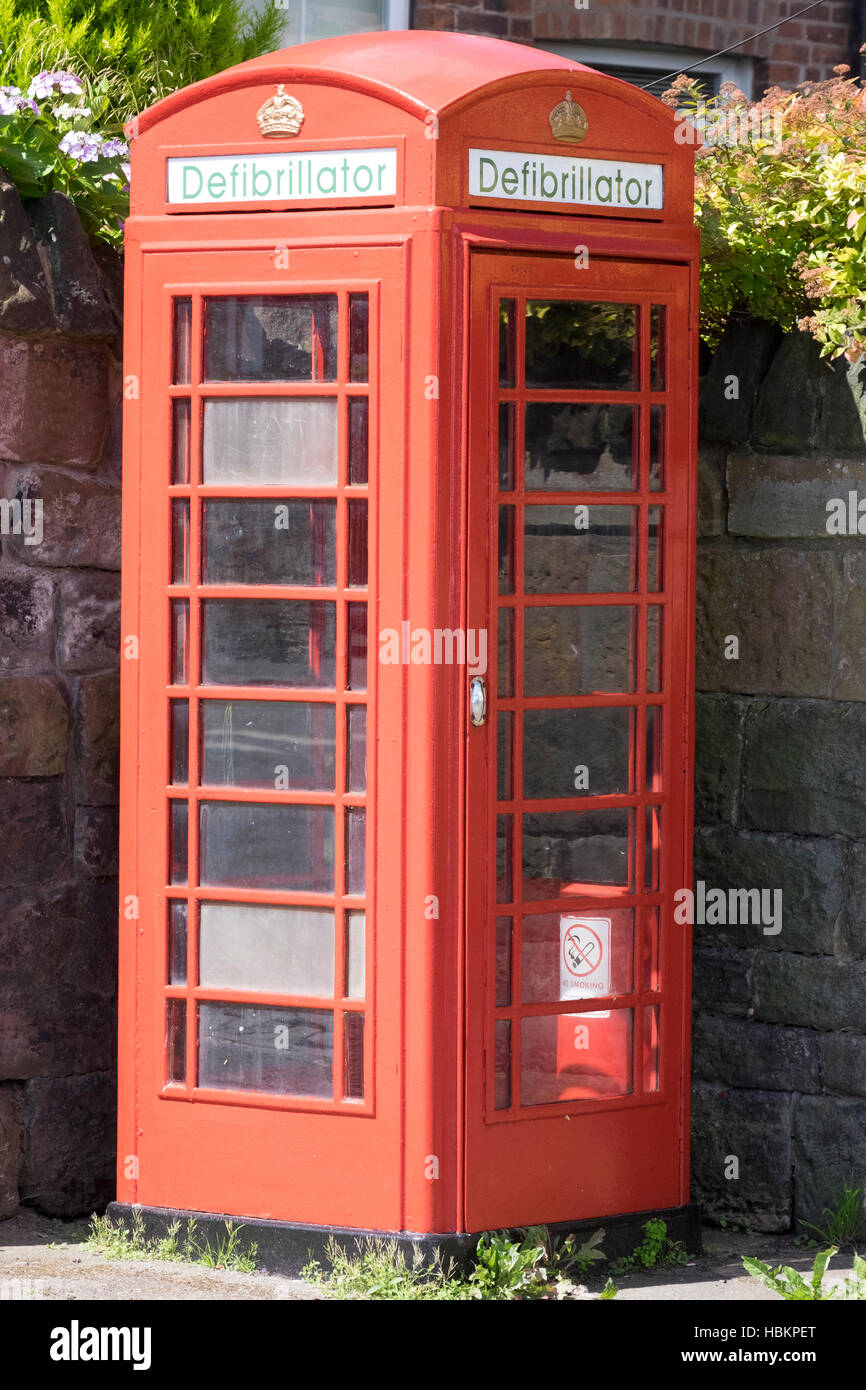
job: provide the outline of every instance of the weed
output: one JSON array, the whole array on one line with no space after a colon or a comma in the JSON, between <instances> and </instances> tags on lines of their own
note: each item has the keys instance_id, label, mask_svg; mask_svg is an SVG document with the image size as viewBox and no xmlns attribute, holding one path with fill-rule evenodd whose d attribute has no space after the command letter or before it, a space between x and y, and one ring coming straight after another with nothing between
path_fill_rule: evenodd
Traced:
<instances>
[{"instance_id":1,"label":"weed","mask_svg":"<svg viewBox=\"0 0 866 1390\"><path fill-rule=\"evenodd\" d=\"M131 1226L113 1222L109 1216L92 1216L89 1235L84 1243L108 1259L158 1259L173 1262L199 1263L211 1268L246 1273L255 1271L257 1246L251 1242L244 1250L240 1240L241 1227L235 1228L233 1221L225 1221L226 1236L219 1239L213 1248L207 1238L202 1245L196 1237L197 1224L194 1218L187 1221L185 1234L182 1240L180 1220L172 1222L164 1238L147 1237L142 1213L133 1209Z\"/></svg>"},{"instance_id":2,"label":"weed","mask_svg":"<svg viewBox=\"0 0 866 1390\"><path fill-rule=\"evenodd\" d=\"M839 1284L829 1289L825 1288L823 1282L825 1271L830 1260L838 1250L832 1246L816 1256L808 1283L800 1273L789 1266L779 1266L773 1269L763 1262L752 1258L743 1258L744 1269L753 1277L787 1301L866 1300L866 1260L855 1254L854 1259L854 1271Z\"/></svg>"},{"instance_id":3,"label":"weed","mask_svg":"<svg viewBox=\"0 0 866 1390\"><path fill-rule=\"evenodd\" d=\"M670 1240L667 1235L667 1224L662 1218L651 1218L643 1225L644 1239L631 1254L616 1261L612 1268L613 1274L623 1274L639 1270L648 1271L653 1269L678 1267L687 1263L689 1257L681 1242Z\"/></svg>"},{"instance_id":4,"label":"weed","mask_svg":"<svg viewBox=\"0 0 866 1390\"><path fill-rule=\"evenodd\" d=\"M826 1207L822 1209L823 1224L801 1221L801 1226L815 1233L814 1237L805 1238L811 1245L834 1246L841 1248L855 1247L857 1234L863 1211L863 1193L861 1187L854 1187L853 1173L843 1184L834 1207Z\"/></svg>"}]
</instances>

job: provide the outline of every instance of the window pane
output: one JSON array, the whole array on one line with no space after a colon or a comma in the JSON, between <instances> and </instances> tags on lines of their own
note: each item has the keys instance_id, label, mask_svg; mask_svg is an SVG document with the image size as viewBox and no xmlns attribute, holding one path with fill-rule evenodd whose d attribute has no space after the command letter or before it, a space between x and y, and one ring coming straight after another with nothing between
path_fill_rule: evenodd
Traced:
<instances>
[{"instance_id":1,"label":"window pane","mask_svg":"<svg viewBox=\"0 0 866 1390\"><path fill-rule=\"evenodd\" d=\"M528 814L523 816L523 896L526 901L537 901L577 894L585 887L600 884L631 887L630 847L633 842L634 812L626 808Z\"/></svg>"},{"instance_id":2,"label":"window pane","mask_svg":"<svg viewBox=\"0 0 866 1390\"><path fill-rule=\"evenodd\" d=\"M618 707L562 710L525 709L523 760L524 796L531 799L565 798L624 794L634 790L631 770L633 762L635 715L632 709Z\"/></svg>"},{"instance_id":3,"label":"window pane","mask_svg":"<svg viewBox=\"0 0 866 1390\"><path fill-rule=\"evenodd\" d=\"M659 793L662 789L662 708L657 706L647 706L646 713L646 791Z\"/></svg>"},{"instance_id":4,"label":"window pane","mask_svg":"<svg viewBox=\"0 0 866 1390\"><path fill-rule=\"evenodd\" d=\"M203 509L203 577L205 583L238 584L286 584L308 586L333 586L336 582L336 503L332 501L233 501L205 501Z\"/></svg>"},{"instance_id":5,"label":"window pane","mask_svg":"<svg viewBox=\"0 0 866 1390\"><path fill-rule=\"evenodd\" d=\"M365 587L368 582L368 510L366 501L349 501L348 506L349 540L348 557L348 583L350 587Z\"/></svg>"},{"instance_id":6,"label":"window pane","mask_svg":"<svg viewBox=\"0 0 866 1390\"><path fill-rule=\"evenodd\" d=\"M643 1050L643 1070L642 1085L644 1092L653 1092L659 1090L659 1055L660 1051L659 1030L659 1006L653 1005L644 1007L643 1011L644 1027Z\"/></svg>"},{"instance_id":7,"label":"window pane","mask_svg":"<svg viewBox=\"0 0 866 1390\"><path fill-rule=\"evenodd\" d=\"M366 706L360 705L346 706L347 721L347 791L362 793L366 791L367 780L366 775L366 759L367 713Z\"/></svg>"},{"instance_id":8,"label":"window pane","mask_svg":"<svg viewBox=\"0 0 866 1390\"><path fill-rule=\"evenodd\" d=\"M574 1099L589 1099L631 1094L633 1089L632 1033L633 1009L621 1009L601 1013L565 1014L525 1018L521 1024L521 1101L523 1105L539 1105Z\"/></svg>"},{"instance_id":9,"label":"window pane","mask_svg":"<svg viewBox=\"0 0 866 1390\"><path fill-rule=\"evenodd\" d=\"M530 387L602 390L611 387L630 390L637 389L637 310L635 305L560 300L546 301L527 301L526 310L526 385Z\"/></svg>"},{"instance_id":10,"label":"window pane","mask_svg":"<svg viewBox=\"0 0 866 1390\"><path fill-rule=\"evenodd\" d=\"M601 998L629 993L633 986L634 909L607 909L602 913L590 910L573 913L534 914L524 917L522 932L522 994L524 1003L554 1002L569 999Z\"/></svg>"},{"instance_id":11,"label":"window pane","mask_svg":"<svg viewBox=\"0 0 866 1390\"><path fill-rule=\"evenodd\" d=\"M650 349L651 371L651 390L665 391L666 381L667 332L666 328L667 312L665 305L653 305L650 312Z\"/></svg>"},{"instance_id":12,"label":"window pane","mask_svg":"<svg viewBox=\"0 0 866 1390\"><path fill-rule=\"evenodd\" d=\"M171 721L171 783L181 785L188 783L189 749L189 700L170 701Z\"/></svg>"},{"instance_id":13,"label":"window pane","mask_svg":"<svg viewBox=\"0 0 866 1390\"><path fill-rule=\"evenodd\" d=\"M355 397L348 400L348 484L358 486L367 484L368 480L369 416L369 402L367 397Z\"/></svg>"},{"instance_id":14,"label":"window pane","mask_svg":"<svg viewBox=\"0 0 866 1390\"><path fill-rule=\"evenodd\" d=\"M647 664L646 679L647 691L651 693L659 693L662 688L662 643L663 619L661 607L650 604L647 608Z\"/></svg>"},{"instance_id":15,"label":"window pane","mask_svg":"<svg viewBox=\"0 0 866 1390\"><path fill-rule=\"evenodd\" d=\"M186 1005L184 1000L170 999L167 1003L166 1034L166 1080L175 1083L184 1083L186 1073Z\"/></svg>"},{"instance_id":16,"label":"window pane","mask_svg":"<svg viewBox=\"0 0 866 1390\"><path fill-rule=\"evenodd\" d=\"M664 536L663 532L665 509L661 507L650 507L648 525L648 592L660 592L664 586Z\"/></svg>"},{"instance_id":17,"label":"window pane","mask_svg":"<svg viewBox=\"0 0 866 1390\"><path fill-rule=\"evenodd\" d=\"M224 1003L202 1003L199 1007L199 1084L204 1087L331 1098L333 1093L333 1018L329 1010L286 1008Z\"/></svg>"},{"instance_id":18,"label":"window pane","mask_svg":"<svg viewBox=\"0 0 866 1390\"><path fill-rule=\"evenodd\" d=\"M665 441L666 419L665 408L661 406L652 406L650 410L650 456L649 465L650 489L654 491L663 491L666 485L665 474Z\"/></svg>"},{"instance_id":19,"label":"window pane","mask_svg":"<svg viewBox=\"0 0 866 1390\"><path fill-rule=\"evenodd\" d=\"M189 660L189 617L190 611L189 600L171 600L171 643L170 666L172 684L187 684L189 676L188 666Z\"/></svg>"},{"instance_id":20,"label":"window pane","mask_svg":"<svg viewBox=\"0 0 866 1390\"><path fill-rule=\"evenodd\" d=\"M511 902L513 890L513 815L499 815L496 822L496 858L497 902Z\"/></svg>"},{"instance_id":21,"label":"window pane","mask_svg":"<svg viewBox=\"0 0 866 1390\"><path fill-rule=\"evenodd\" d=\"M511 1104L511 1021L506 1019L495 1021L495 1073L494 1078L495 1110L508 1109Z\"/></svg>"},{"instance_id":22,"label":"window pane","mask_svg":"<svg viewBox=\"0 0 866 1390\"><path fill-rule=\"evenodd\" d=\"M659 909L656 905L646 908L644 952L644 977L643 986L645 990L657 991L661 988L660 969L659 916Z\"/></svg>"},{"instance_id":23,"label":"window pane","mask_svg":"<svg viewBox=\"0 0 866 1390\"><path fill-rule=\"evenodd\" d=\"M177 986L185 985L187 981L187 952L188 910L186 901L170 901L168 905L169 913L169 954L168 983Z\"/></svg>"},{"instance_id":24,"label":"window pane","mask_svg":"<svg viewBox=\"0 0 866 1390\"><path fill-rule=\"evenodd\" d=\"M361 808L351 808L346 810L346 893L354 895L363 895L365 890L366 812Z\"/></svg>"},{"instance_id":25,"label":"window pane","mask_svg":"<svg viewBox=\"0 0 866 1390\"><path fill-rule=\"evenodd\" d=\"M347 1012L343 1014L344 1040L344 1099L362 1100L364 1096L364 1033L365 1019L363 1013Z\"/></svg>"},{"instance_id":26,"label":"window pane","mask_svg":"<svg viewBox=\"0 0 866 1390\"><path fill-rule=\"evenodd\" d=\"M515 509L512 505L499 506L498 531L498 590L500 594L514 594L514 561L515 525L514 521Z\"/></svg>"},{"instance_id":27,"label":"window pane","mask_svg":"<svg viewBox=\"0 0 866 1390\"><path fill-rule=\"evenodd\" d=\"M514 613L512 608L500 608L498 616L498 652L497 656L498 674L498 696L505 698L512 697L514 693L514 674L513 649Z\"/></svg>"},{"instance_id":28,"label":"window pane","mask_svg":"<svg viewBox=\"0 0 866 1390\"><path fill-rule=\"evenodd\" d=\"M191 378L191 342L192 302L190 297L174 298L173 305L174 312L173 333L173 362L172 383L178 385L189 385Z\"/></svg>"},{"instance_id":29,"label":"window pane","mask_svg":"<svg viewBox=\"0 0 866 1390\"><path fill-rule=\"evenodd\" d=\"M316 703L242 700L232 701L208 700L202 702L202 783L212 785L266 787L282 790L333 790L335 773L335 713L333 705Z\"/></svg>"},{"instance_id":30,"label":"window pane","mask_svg":"<svg viewBox=\"0 0 866 1390\"><path fill-rule=\"evenodd\" d=\"M573 506L527 506L524 515L524 550L525 590L529 593L561 593L634 592L637 587L637 507L580 505Z\"/></svg>"},{"instance_id":31,"label":"window pane","mask_svg":"<svg viewBox=\"0 0 866 1390\"><path fill-rule=\"evenodd\" d=\"M548 695L559 696L614 692L627 693L634 690L635 608L622 606L528 607L525 613L525 694L531 697Z\"/></svg>"},{"instance_id":32,"label":"window pane","mask_svg":"<svg viewBox=\"0 0 866 1390\"><path fill-rule=\"evenodd\" d=\"M200 881L203 885L328 893L334 890L334 812L333 807L251 803L205 802L200 805Z\"/></svg>"},{"instance_id":33,"label":"window pane","mask_svg":"<svg viewBox=\"0 0 866 1390\"><path fill-rule=\"evenodd\" d=\"M499 385L504 388L515 387L515 342L516 324L515 303L514 299L501 299L499 303Z\"/></svg>"},{"instance_id":34,"label":"window pane","mask_svg":"<svg viewBox=\"0 0 866 1390\"><path fill-rule=\"evenodd\" d=\"M513 796L513 713L509 711L500 711L497 717L497 800L502 801L510 801Z\"/></svg>"},{"instance_id":35,"label":"window pane","mask_svg":"<svg viewBox=\"0 0 866 1390\"><path fill-rule=\"evenodd\" d=\"M173 499L171 505L172 543L172 584L189 584L189 551L190 505L187 499Z\"/></svg>"},{"instance_id":36,"label":"window pane","mask_svg":"<svg viewBox=\"0 0 866 1390\"><path fill-rule=\"evenodd\" d=\"M499 407L498 420L499 430L498 453L498 478L500 491L511 491L514 487L514 415L515 407L513 403L502 403Z\"/></svg>"},{"instance_id":37,"label":"window pane","mask_svg":"<svg viewBox=\"0 0 866 1390\"><path fill-rule=\"evenodd\" d=\"M332 997L334 990L334 911L326 909L202 902L200 912L200 984L204 987L279 993L326 998Z\"/></svg>"},{"instance_id":38,"label":"window pane","mask_svg":"<svg viewBox=\"0 0 866 1390\"><path fill-rule=\"evenodd\" d=\"M337 345L337 296L333 295L295 297L276 295L239 298L208 298L204 300L205 381L336 381Z\"/></svg>"},{"instance_id":39,"label":"window pane","mask_svg":"<svg viewBox=\"0 0 866 1390\"><path fill-rule=\"evenodd\" d=\"M171 480L173 484L189 484L190 477L191 404L188 399L177 398L172 400L172 457Z\"/></svg>"},{"instance_id":40,"label":"window pane","mask_svg":"<svg viewBox=\"0 0 866 1390\"><path fill-rule=\"evenodd\" d=\"M203 425L203 483L253 484L290 486L329 486L337 483L337 400L330 398L306 397L280 398L251 397L238 399L224 398L204 402Z\"/></svg>"},{"instance_id":41,"label":"window pane","mask_svg":"<svg viewBox=\"0 0 866 1390\"><path fill-rule=\"evenodd\" d=\"M351 382L367 382L369 378L369 300L367 294L354 294L349 296L349 378Z\"/></svg>"},{"instance_id":42,"label":"window pane","mask_svg":"<svg viewBox=\"0 0 866 1390\"><path fill-rule=\"evenodd\" d=\"M183 885L187 884L188 868L188 805L187 801L173 800L170 803L170 826L169 835L170 873L169 880L171 884Z\"/></svg>"},{"instance_id":43,"label":"window pane","mask_svg":"<svg viewBox=\"0 0 866 1390\"><path fill-rule=\"evenodd\" d=\"M347 673L346 689L354 691L364 691L367 687L367 604L351 603L347 605L348 646Z\"/></svg>"},{"instance_id":44,"label":"window pane","mask_svg":"<svg viewBox=\"0 0 866 1390\"><path fill-rule=\"evenodd\" d=\"M365 994L365 938L366 916L363 911L350 911L345 914L346 939L345 946L345 997L349 999L363 999Z\"/></svg>"},{"instance_id":45,"label":"window pane","mask_svg":"<svg viewBox=\"0 0 866 1390\"><path fill-rule=\"evenodd\" d=\"M637 487L637 431L635 427L635 407L603 404L573 404L553 402L535 402L526 405L525 484L528 489L555 491L628 491Z\"/></svg>"},{"instance_id":46,"label":"window pane","mask_svg":"<svg viewBox=\"0 0 866 1390\"><path fill-rule=\"evenodd\" d=\"M651 891L658 891L660 884L661 828L662 812L658 806L646 806L645 811L645 887Z\"/></svg>"},{"instance_id":47,"label":"window pane","mask_svg":"<svg viewBox=\"0 0 866 1390\"><path fill-rule=\"evenodd\" d=\"M335 683L336 616L334 603L279 600L214 600L203 602L203 681L207 684L255 685L333 688Z\"/></svg>"},{"instance_id":48,"label":"window pane","mask_svg":"<svg viewBox=\"0 0 866 1390\"><path fill-rule=\"evenodd\" d=\"M507 1006L511 1004L512 988L512 917L496 917L496 960L495 983L495 1001L497 1006Z\"/></svg>"}]
</instances>

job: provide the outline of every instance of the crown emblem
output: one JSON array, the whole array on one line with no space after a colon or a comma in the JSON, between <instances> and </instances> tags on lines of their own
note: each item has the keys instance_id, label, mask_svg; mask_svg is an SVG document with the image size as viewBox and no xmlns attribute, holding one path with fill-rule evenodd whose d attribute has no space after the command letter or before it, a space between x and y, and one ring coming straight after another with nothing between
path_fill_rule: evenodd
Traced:
<instances>
[{"instance_id":1,"label":"crown emblem","mask_svg":"<svg viewBox=\"0 0 866 1390\"><path fill-rule=\"evenodd\" d=\"M582 107L572 99L571 91L568 91L564 100L558 103L550 113L549 120L554 139L562 142L579 143L586 138L588 127L587 116Z\"/></svg>"},{"instance_id":2,"label":"crown emblem","mask_svg":"<svg viewBox=\"0 0 866 1390\"><path fill-rule=\"evenodd\" d=\"M279 84L276 95L271 97L262 105L257 114L257 120L261 134L265 137L280 137L296 135L300 129L304 119L304 111L299 101L285 92L284 85Z\"/></svg>"}]
</instances>

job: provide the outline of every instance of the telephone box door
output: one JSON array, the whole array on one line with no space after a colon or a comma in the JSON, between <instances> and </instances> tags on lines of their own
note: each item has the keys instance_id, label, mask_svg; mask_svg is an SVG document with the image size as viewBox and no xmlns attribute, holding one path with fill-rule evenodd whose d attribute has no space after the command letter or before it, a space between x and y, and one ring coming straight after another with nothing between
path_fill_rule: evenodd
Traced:
<instances>
[{"instance_id":1,"label":"telephone box door","mask_svg":"<svg viewBox=\"0 0 866 1390\"><path fill-rule=\"evenodd\" d=\"M688 270L674 265L506 256L476 253L472 269L468 626L490 632L486 722L468 727L467 1226L469 1230L642 1211L686 1202L685 1111L688 930L673 921L673 893L690 882L690 756L693 484L690 441Z\"/></svg>"}]
</instances>

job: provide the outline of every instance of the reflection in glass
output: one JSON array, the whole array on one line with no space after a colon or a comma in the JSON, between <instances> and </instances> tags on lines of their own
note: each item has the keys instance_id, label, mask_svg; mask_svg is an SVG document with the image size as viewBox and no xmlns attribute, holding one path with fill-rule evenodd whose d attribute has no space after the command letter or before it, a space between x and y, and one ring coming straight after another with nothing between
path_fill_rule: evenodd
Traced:
<instances>
[{"instance_id":1,"label":"reflection in glass","mask_svg":"<svg viewBox=\"0 0 866 1390\"><path fill-rule=\"evenodd\" d=\"M543 710L530 708L524 711L523 776L525 798L543 799L624 794L634 790L631 773L634 745L635 711L626 707Z\"/></svg>"},{"instance_id":2,"label":"reflection in glass","mask_svg":"<svg viewBox=\"0 0 866 1390\"><path fill-rule=\"evenodd\" d=\"M558 300L529 300L526 305L526 383L528 387L594 390L616 389L635 390L638 386L638 361L636 325L637 307L629 304Z\"/></svg>"},{"instance_id":3,"label":"reflection in glass","mask_svg":"<svg viewBox=\"0 0 866 1390\"><path fill-rule=\"evenodd\" d=\"M348 531L349 535L348 558L348 587L366 587L368 580L368 509L366 499L348 502Z\"/></svg>"},{"instance_id":4,"label":"reflection in glass","mask_svg":"<svg viewBox=\"0 0 866 1390\"><path fill-rule=\"evenodd\" d=\"M531 697L549 695L557 696L602 693L627 693L635 689L634 666L636 609L629 606L526 607L524 623L525 666L524 673L525 694Z\"/></svg>"},{"instance_id":5,"label":"reflection in glass","mask_svg":"<svg viewBox=\"0 0 866 1390\"><path fill-rule=\"evenodd\" d=\"M172 543L172 584L189 584L189 551L190 505L188 500L174 498L171 505Z\"/></svg>"},{"instance_id":6,"label":"reflection in glass","mask_svg":"<svg viewBox=\"0 0 866 1390\"><path fill-rule=\"evenodd\" d=\"M497 902L511 902L513 889L513 815L499 815L496 820L496 860Z\"/></svg>"},{"instance_id":7,"label":"reflection in glass","mask_svg":"<svg viewBox=\"0 0 866 1390\"><path fill-rule=\"evenodd\" d=\"M184 1083L186 1072L186 1005L184 1000L170 998L167 1002L166 1033L166 1080L171 1083Z\"/></svg>"},{"instance_id":8,"label":"reflection in glass","mask_svg":"<svg viewBox=\"0 0 866 1390\"><path fill-rule=\"evenodd\" d=\"M660 1047L659 1024L659 1007L656 1005L644 1006L643 1013L644 1036L643 1041L643 1065L642 1088L644 1092L656 1092L659 1088L659 1067Z\"/></svg>"},{"instance_id":9,"label":"reflection in glass","mask_svg":"<svg viewBox=\"0 0 866 1390\"><path fill-rule=\"evenodd\" d=\"M278 502L234 499L228 501L206 500L203 505L203 579L206 584L281 584L305 586L333 586L336 582L336 502L325 500L308 501L282 500Z\"/></svg>"},{"instance_id":10,"label":"reflection in glass","mask_svg":"<svg viewBox=\"0 0 866 1390\"><path fill-rule=\"evenodd\" d=\"M347 608L347 641L348 645L346 690L365 691L367 686L367 603L348 603Z\"/></svg>"},{"instance_id":11,"label":"reflection in glass","mask_svg":"<svg viewBox=\"0 0 866 1390\"><path fill-rule=\"evenodd\" d=\"M191 403L189 399L175 397L172 401L172 455L171 478L172 484L190 484Z\"/></svg>"},{"instance_id":12,"label":"reflection in glass","mask_svg":"<svg viewBox=\"0 0 866 1390\"><path fill-rule=\"evenodd\" d=\"M362 896L365 891L366 811L362 808L347 808L346 813L346 894Z\"/></svg>"},{"instance_id":13,"label":"reflection in glass","mask_svg":"<svg viewBox=\"0 0 866 1390\"><path fill-rule=\"evenodd\" d=\"M498 482L499 490L505 492L514 490L514 416L515 407L513 403L501 403L498 412Z\"/></svg>"},{"instance_id":14,"label":"reflection in glass","mask_svg":"<svg viewBox=\"0 0 866 1390\"><path fill-rule=\"evenodd\" d=\"M328 486L337 484L337 399L322 397L246 397L205 400L203 417L203 481L207 484L250 484L291 486Z\"/></svg>"},{"instance_id":15,"label":"reflection in glass","mask_svg":"<svg viewBox=\"0 0 866 1390\"><path fill-rule=\"evenodd\" d=\"M176 785L183 785L188 782L189 752L189 700L175 700L170 702L171 726L171 782Z\"/></svg>"},{"instance_id":16,"label":"reflection in glass","mask_svg":"<svg viewBox=\"0 0 866 1390\"><path fill-rule=\"evenodd\" d=\"M598 910L591 908L568 913L553 912L525 916L522 927L522 997L524 1003L550 1003L568 999L586 999L610 997L630 993L633 985L634 929L634 908L605 908Z\"/></svg>"},{"instance_id":17,"label":"reflection in glass","mask_svg":"<svg viewBox=\"0 0 866 1390\"><path fill-rule=\"evenodd\" d=\"M651 372L651 391L664 391L666 387L666 368L667 338L666 327L667 311L665 305L652 305L650 313L650 350Z\"/></svg>"},{"instance_id":18,"label":"reflection in glass","mask_svg":"<svg viewBox=\"0 0 866 1390\"><path fill-rule=\"evenodd\" d=\"M644 953L644 981L643 986L645 990L657 991L661 988L660 971L659 912L658 906L650 906L646 910Z\"/></svg>"},{"instance_id":19,"label":"reflection in glass","mask_svg":"<svg viewBox=\"0 0 866 1390\"><path fill-rule=\"evenodd\" d=\"M188 909L186 901L169 900L169 951L168 984L181 987L187 983L187 949L188 927Z\"/></svg>"},{"instance_id":20,"label":"reflection in glass","mask_svg":"<svg viewBox=\"0 0 866 1390\"><path fill-rule=\"evenodd\" d=\"M666 414L664 406L651 406L650 411L650 428L649 447L650 451L649 466L649 485L651 491L663 491L666 485L665 474L665 448Z\"/></svg>"},{"instance_id":21,"label":"reflection in glass","mask_svg":"<svg viewBox=\"0 0 866 1390\"><path fill-rule=\"evenodd\" d=\"M495 1022L494 1105L496 1110L508 1109L511 1104L511 1021L506 1019L500 1019Z\"/></svg>"},{"instance_id":22,"label":"reflection in glass","mask_svg":"<svg viewBox=\"0 0 866 1390\"><path fill-rule=\"evenodd\" d=\"M651 891L658 891L660 884L661 828L661 808L654 806L646 806L645 811L645 887Z\"/></svg>"},{"instance_id":23,"label":"reflection in glass","mask_svg":"<svg viewBox=\"0 0 866 1390\"><path fill-rule=\"evenodd\" d=\"M498 615L498 653L497 657L498 679L498 695L503 698L513 697L514 693L514 669L513 650L514 612L512 608L500 608Z\"/></svg>"},{"instance_id":24,"label":"reflection in glass","mask_svg":"<svg viewBox=\"0 0 866 1390\"><path fill-rule=\"evenodd\" d=\"M649 605L647 609L647 658L646 681L647 692L658 693L662 690L662 641L663 619L661 606Z\"/></svg>"},{"instance_id":25,"label":"reflection in glass","mask_svg":"<svg viewBox=\"0 0 866 1390\"><path fill-rule=\"evenodd\" d=\"M188 297L180 297L173 300L174 319L173 328L173 359L172 382L176 385L189 385L191 380L191 352L192 300Z\"/></svg>"},{"instance_id":26,"label":"reflection in glass","mask_svg":"<svg viewBox=\"0 0 866 1390\"><path fill-rule=\"evenodd\" d=\"M212 599L203 603L203 681L207 684L285 686L333 688L335 683L336 616L334 603L285 600Z\"/></svg>"},{"instance_id":27,"label":"reflection in glass","mask_svg":"<svg viewBox=\"0 0 866 1390\"><path fill-rule=\"evenodd\" d=\"M184 885L188 882L188 802L179 800L170 800L170 807L170 867L169 884Z\"/></svg>"},{"instance_id":28,"label":"reflection in glass","mask_svg":"<svg viewBox=\"0 0 866 1390\"><path fill-rule=\"evenodd\" d=\"M365 991L366 916L364 911L353 910L345 913L345 998L350 999L364 999Z\"/></svg>"},{"instance_id":29,"label":"reflection in glass","mask_svg":"<svg viewBox=\"0 0 866 1390\"><path fill-rule=\"evenodd\" d=\"M335 712L332 704L293 701L205 700L200 705L202 724L202 782L206 785L265 787L281 790L333 790L335 774Z\"/></svg>"},{"instance_id":30,"label":"reflection in glass","mask_svg":"<svg viewBox=\"0 0 866 1390\"><path fill-rule=\"evenodd\" d=\"M349 295L349 380L354 383L368 382L369 378L369 296L365 293L357 293Z\"/></svg>"},{"instance_id":31,"label":"reflection in glass","mask_svg":"<svg viewBox=\"0 0 866 1390\"><path fill-rule=\"evenodd\" d=\"M627 807L581 811L547 812L523 815L523 896L526 901L540 901L577 893L585 885L616 885L630 888L633 876L629 853L633 838L634 812Z\"/></svg>"},{"instance_id":32,"label":"reflection in glass","mask_svg":"<svg viewBox=\"0 0 866 1390\"><path fill-rule=\"evenodd\" d=\"M495 981L495 1001L497 1006L507 1006L511 1004L512 988L512 917L496 917L496 958Z\"/></svg>"},{"instance_id":33,"label":"reflection in glass","mask_svg":"<svg viewBox=\"0 0 866 1390\"><path fill-rule=\"evenodd\" d=\"M358 486L368 483L369 413L369 402L367 397L351 397L348 402L348 484Z\"/></svg>"},{"instance_id":34,"label":"reflection in glass","mask_svg":"<svg viewBox=\"0 0 866 1390\"><path fill-rule=\"evenodd\" d=\"M515 303L514 299L500 299L499 305L499 387L509 388L515 386L515 369L516 351L515 344L516 324Z\"/></svg>"},{"instance_id":35,"label":"reflection in glass","mask_svg":"<svg viewBox=\"0 0 866 1390\"><path fill-rule=\"evenodd\" d=\"M633 1056L632 1047L633 1009L528 1017L521 1021L521 1103L525 1106L549 1104L565 1100L603 1098L631 1094L633 1090Z\"/></svg>"},{"instance_id":36,"label":"reflection in glass","mask_svg":"<svg viewBox=\"0 0 866 1390\"><path fill-rule=\"evenodd\" d=\"M636 408L632 406L589 403L534 402L527 404L525 420L525 486L531 490L566 491L628 491L637 487L637 431L635 427Z\"/></svg>"},{"instance_id":37,"label":"reflection in glass","mask_svg":"<svg viewBox=\"0 0 866 1390\"><path fill-rule=\"evenodd\" d=\"M513 715L512 711L500 711L497 716L497 800L502 801L510 801L513 796Z\"/></svg>"},{"instance_id":38,"label":"reflection in glass","mask_svg":"<svg viewBox=\"0 0 866 1390\"><path fill-rule=\"evenodd\" d=\"M209 297L204 300L205 381L335 381L337 369L337 295L301 296L269 295L240 297Z\"/></svg>"},{"instance_id":39,"label":"reflection in glass","mask_svg":"<svg viewBox=\"0 0 866 1390\"><path fill-rule=\"evenodd\" d=\"M171 600L171 684L187 684L189 676L189 619L190 611L189 600Z\"/></svg>"},{"instance_id":40,"label":"reflection in glass","mask_svg":"<svg viewBox=\"0 0 866 1390\"><path fill-rule=\"evenodd\" d=\"M202 1003L199 1007L199 1085L208 1088L248 1090L270 1093L331 1098L333 1093L333 1015L327 1010L224 1003Z\"/></svg>"},{"instance_id":41,"label":"reflection in glass","mask_svg":"<svg viewBox=\"0 0 866 1390\"><path fill-rule=\"evenodd\" d=\"M353 1012L344 1012L343 1017L344 1039L344 1100L364 1100L364 1039L365 1017L363 1013Z\"/></svg>"},{"instance_id":42,"label":"reflection in glass","mask_svg":"<svg viewBox=\"0 0 866 1390\"><path fill-rule=\"evenodd\" d=\"M334 807L296 805L217 802L202 802L200 806L200 881L203 885L326 893L334 891Z\"/></svg>"},{"instance_id":43,"label":"reflection in glass","mask_svg":"<svg viewBox=\"0 0 866 1390\"><path fill-rule=\"evenodd\" d=\"M366 791L367 779L366 775L367 735L367 711L364 705L346 706L347 728L347 781L346 790L350 792L362 793Z\"/></svg>"},{"instance_id":44,"label":"reflection in glass","mask_svg":"<svg viewBox=\"0 0 866 1390\"><path fill-rule=\"evenodd\" d=\"M200 909L200 985L206 988L269 992L330 999L334 992L334 913L332 909L241 904L226 902L202 902Z\"/></svg>"},{"instance_id":45,"label":"reflection in glass","mask_svg":"<svg viewBox=\"0 0 866 1390\"><path fill-rule=\"evenodd\" d=\"M661 706L647 706L646 711L646 791L651 792L660 792L662 788L662 712Z\"/></svg>"},{"instance_id":46,"label":"reflection in glass","mask_svg":"<svg viewBox=\"0 0 866 1390\"><path fill-rule=\"evenodd\" d=\"M665 509L661 507L650 507L648 513L648 592L660 592L664 586L664 521Z\"/></svg>"},{"instance_id":47,"label":"reflection in glass","mask_svg":"<svg viewBox=\"0 0 866 1390\"><path fill-rule=\"evenodd\" d=\"M511 505L501 505L499 509L498 524L498 590L500 594L514 594L514 522L515 508Z\"/></svg>"},{"instance_id":48,"label":"reflection in glass","mask_svg":"<svg viewBox=\"0 0 866 1390\"><path fill-rule=\"evenodd\" d=\"M526 506L524 516L524 585L527 593L599 593L635 592L637 586L637 508L629 506L578 505L574 506Z\"/></svg>"}]
</instances>

